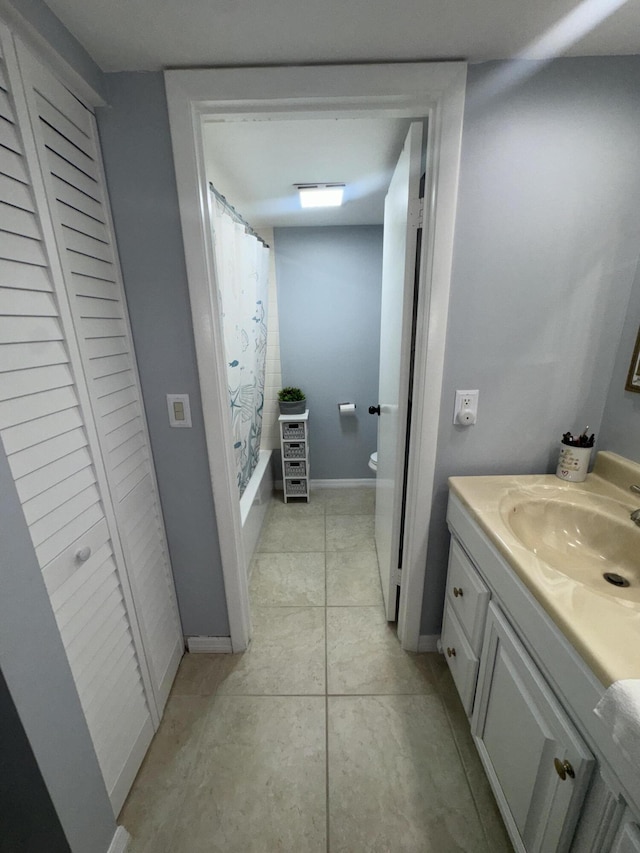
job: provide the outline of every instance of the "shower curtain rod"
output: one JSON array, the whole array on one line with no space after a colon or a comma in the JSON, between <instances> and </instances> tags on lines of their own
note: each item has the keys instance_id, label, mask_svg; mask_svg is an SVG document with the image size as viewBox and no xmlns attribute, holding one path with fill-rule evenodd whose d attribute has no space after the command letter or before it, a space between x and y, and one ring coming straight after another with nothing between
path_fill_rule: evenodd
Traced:
<instances>
[{"instance_id":1,"label":"shower curtain rod","mask_svg":"<svg viewBox=\"0 0 640 853\"><path fill-rule=\"evenodd\" d=\"M212 182L209 182L209 189L218 201L222 204L225 209L234 220L243 226L250 235L253 236L268 249L269 245L265 241L249 224L214 186Z\"/></svg>"}]
</instances>

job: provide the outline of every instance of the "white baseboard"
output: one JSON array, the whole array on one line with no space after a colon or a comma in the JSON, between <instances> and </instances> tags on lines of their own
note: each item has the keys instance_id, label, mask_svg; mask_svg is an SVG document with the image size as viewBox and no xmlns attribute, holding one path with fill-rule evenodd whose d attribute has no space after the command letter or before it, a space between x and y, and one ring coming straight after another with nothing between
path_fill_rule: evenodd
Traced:
<instances>
[{"instance_id":1,"label":"white baseboard","mask_svg":"<svg viewBox=\"0 0 640 853\"><path fill-rule=\"evenodd\" d=\"M128 831L122 826L118 826L115 833L107 853L126 853L130 838Z\"/></svg>"},{"instance_id":2,"label":"white baseboard","mask_svg":"<svg viewBox=\"0 0 640 853\"><path fill-rule=\"evenodd\" d=\"M368 488L375 487L376 483L376 477L370 477L372 478L350 479L310 479L310 486L313 488Z\"/></svg>"},{"instance_id":3,"label":"white baseboard","mask_svg":"<svg viewBox=\"0 0 640 853\"><path fill-rule=\"evenodd\" d=\"M196 636L194 637L187 637L187 648L190 653L232 653L231 637L220 637Z\"/></svg>"},{"instance_id":4,"label":"white baseboard","mask_svg":"<svg viewBox=\"0 0 640 853\"><path fill-rule=\"evenodd\" d=\"M435 652L439 651L438 646L438 642L440 639L440 635L420 635L418 643L418 652Z\"/></svg>"},{"instance_id":5,"label":"white baseboard","mask_svg":"<svg viewBox=\"0 0 640 853\"><path fill-rule=\"evenodd\" d=\"M310 487L319 489L330 488L374 488L376 484L376 477L371 478L353 479L310 479ZM275 489L279 491L283 491L283 484L282 480L277 480L274 484Z\"/></svg>"}]
</instances>

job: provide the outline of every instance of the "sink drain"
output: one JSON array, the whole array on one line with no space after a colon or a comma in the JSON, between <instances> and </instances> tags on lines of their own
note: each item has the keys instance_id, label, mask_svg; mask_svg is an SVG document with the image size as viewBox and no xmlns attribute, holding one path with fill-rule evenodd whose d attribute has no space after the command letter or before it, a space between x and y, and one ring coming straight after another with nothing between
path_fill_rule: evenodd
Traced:
<instances>
[{"instance_id":1,"label":"sink drain","mask_svg":"<svg viewBox=\"0 0 640 853\"><path fill-rule=\"evenodd\" d=\"M603 574L604 579L609 583L617 587L629 587L630 585L629 581L621 575L615 573L607 572Z\"/></svg>"}]
</instances>

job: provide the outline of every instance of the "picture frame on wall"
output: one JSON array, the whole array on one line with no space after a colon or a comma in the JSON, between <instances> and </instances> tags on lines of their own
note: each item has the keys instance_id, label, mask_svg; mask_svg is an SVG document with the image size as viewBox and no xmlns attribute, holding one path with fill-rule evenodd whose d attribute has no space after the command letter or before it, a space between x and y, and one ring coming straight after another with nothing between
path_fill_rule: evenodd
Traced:
<instances>
[{"instance_id":1,"label":"picture frame on wall","mask_svg":"<svg viewBox=\"0 0 640 853\"><path fill-rule=\"evenodd\" d=\"M639 327L632 358L626 383L625 390L633 392L640 393L640 329Z\"/></svg>"}]
</instances>

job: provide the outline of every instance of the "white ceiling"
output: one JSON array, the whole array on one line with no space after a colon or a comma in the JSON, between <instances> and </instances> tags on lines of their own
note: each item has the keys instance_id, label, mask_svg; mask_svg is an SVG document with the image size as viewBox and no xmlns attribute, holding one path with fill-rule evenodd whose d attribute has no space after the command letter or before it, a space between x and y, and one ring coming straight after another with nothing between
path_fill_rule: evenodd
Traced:
<instances>
[{"instance_id":1,"label":"white ceiling","mask_svg":"<svg viewBox=\"0 0 640 853\"><path fill-rule=\"evenodd\" d=\"M471 62L514 57L539 58L544 52L537 40L574 11L587 20L585 26L573 16L568 41L577 40L561 50L568 55L640 54L640 0L432 0L272 0L264 2L240 0L47 0L48 5L105 71L132 70L155 70L166 67L420 60L443 58L466 59Z\"/></svg>"},{"instance_id":2,"label":"white ceiling","mask_svg":"<svg viewBox=\"0 0 640 853\"><path fill-rule=\"evenodd\" d=\"M272 0L268 3L229 0L45 0L104 71L155 70L170 67L461 59L472 62L516 57L535 59L559 55L640 54L640 0L379 0ZM206 145L211 179L249 222L259 226L365 224L381 222L383 201L390 173L406 132L406 121L372 120L233 122L212 125L208 130ZM348 202L339 211L294 211L293 183L314 182L346 182Z\"/></svg>"},{"instance_id":3,"label":"white ceiling","mask_svg":"<svg viewBox=\"0 0 640 853\"><path fill-rule=\"evenodd\" d=\"M300 225L354 225L382 223L384 198L394 165L402 148L409 124L409 119L367 118L237 122L217 122L206 125L204 136L208 178L216 187L254 227L268 226L281 227ZM294 184L345 182L345 201L342 207L322 210L300 210Z\"/></svg>"}]
</instances>

